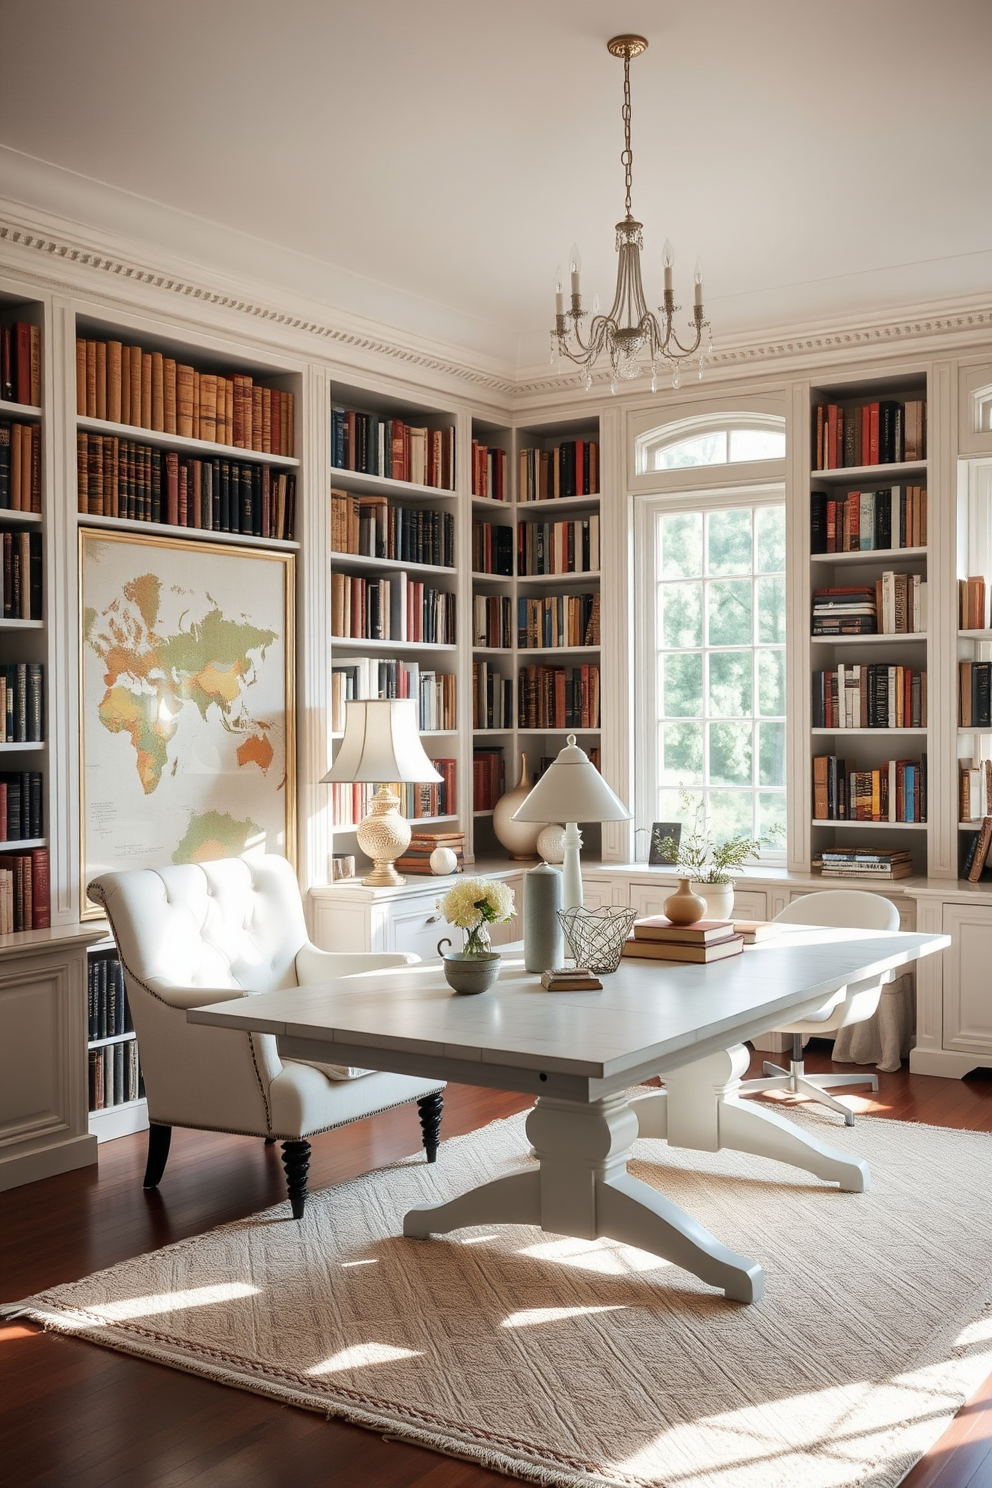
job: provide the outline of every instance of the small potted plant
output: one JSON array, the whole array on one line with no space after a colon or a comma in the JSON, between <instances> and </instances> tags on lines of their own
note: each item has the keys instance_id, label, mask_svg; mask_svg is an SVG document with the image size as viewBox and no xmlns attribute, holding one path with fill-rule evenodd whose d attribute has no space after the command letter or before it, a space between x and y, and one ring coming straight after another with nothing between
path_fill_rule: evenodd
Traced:
<instances>
[{"instance_id":1,"label":"small potted plant","mask_svg":"<svg viewBox=\"0 0 992 1488\"><path fill-rule=\"evenodd\" d=\"M502 881L471 878L456 883L436 904L446 922L467 931L463 949L459 952L443 951L443 947L452 945L451 939L445 938L438 943L438 953L443 959L446 979L456 992L471 993L486 991L494 983L499 973L500 957L492 948L488 928L490 924L506 922L515 915L514 892Z\"/></svg>"},{"instance_id":2,"label":"small potted plant","mask_svg":"<svg viewBox=\"0 0 992 1488\"><path fill-rule=\"evenodd\" d=\"M761 842L741 834L716 845L706 826L703 800L694 798L688 789L679 787L680 803L686 819L679 842L667 837L659 847L675 868L682 871L687 880L685 893L705 901L705 913L713 919L728 919L732 916L734 893L734 873L742 868L747 860L760 852Z\"/></svg>"}]
</instances>

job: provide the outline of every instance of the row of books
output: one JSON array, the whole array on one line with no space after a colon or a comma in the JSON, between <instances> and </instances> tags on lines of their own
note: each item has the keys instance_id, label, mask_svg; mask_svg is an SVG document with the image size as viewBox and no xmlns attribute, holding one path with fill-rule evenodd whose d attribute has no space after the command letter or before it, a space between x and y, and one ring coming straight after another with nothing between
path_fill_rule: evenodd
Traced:
<instances>
[{"instance_id":1,"label":"row of books","mask_svg":"<svg viewBox=\"0 0 992 1488\"><path fill-rule=\"evenodd\" d=\"M989 614L987 584L983 576L970 576L958 581L959 601L959 628L963 630L978 630L987 629L989 625Z\"/></svg>"},{"instance_id":2,"label":"row of books","mask_svg":"<svg viewBox=\"0 0 992 1488\"><path fill-rule=\"evenodd\" d=\"M965 728L992 728L992 662L961 661L959 665L959 725Z\"/></svg>"},{"instance_id":3,"label":"row of books","mask_svg":"<svg viewBox=\"0 0 992 1488\"><path fill-rule=\"evenodd\" d=\"M465 835L462 831L440 832L421 831L412 833L410 843L403 855L394 864L397 871L412 875L431 875L433 871L430 862L431 855L439 848L445 848L453 852L457 860L456 873L464 870L464 843Z\"/></svg>"},{"instance_id":4,"label":"row of books","mask_svg":"<svg viewBox=\"0 0 992 1488\"><path fill-rule=\"evenodd\" d=\"M41 327L19 321L0 327L0 398L27 406L41 407Z\"/></svg>"},{"instance_id":5,"label":"row of books","mask_svg":"<svg viewBox=\"0 0 992 1488\"><path fill-rule=\"evenodd\" d=\"M523 649L542 647L571 647L598 646L600 642L600 596L597 592L593 594L562 594L536 598L519 597L517 601L518 623L518 648Z\"/></svg>"},{"instance_id":6,"label":"row of books","mask_svg":"<svg viewBox=\"0 0 992 1488\"><path fill-rule=\"evenodd\" d=\"M975 820L992 814L992 759L977 760L973 759L959 761L959 821Z\"/></svg>"},{"instance_id":7,"label":"row of books","mask_svg":"<svg viewBox=\"0 0 992 1488\"><path fill-rule=\"evenodd\" d=\"M814 728L895 728L927 726L927 671L884 663L866 665L840 665L834 670L813 672L812 724Z\"/></svg>"},{"instance_id":8,"label":"row of books","mask_svg":"<svg viewBox=\"0 0 992 1488\"><path fill-rule=\"evenodd\" d=\"M111 1108L140 1098L145 1093L138 1058L137 1043L133 1038L88 1050L89 1110L96 1111Z\"/></svg>"},{"instance_id":9,"label":"row of books","mask_svg":"<svg viewBox=\"0 0 992 1488\"><path fill-rule=\"evenodd\" d=\"M489 729L498 730L512 728L514 723L513 685L512 679L503 675L486 661L473 662L473 729Z\"/></svg>"},{"instance_id":10,"label":"row of books","mask_svg":"<svg viewBox=\"0 0 992 1488\"><path fill-rule=\"evenodd\" d=\"M887 550L927 546L927 488L919 486L895 486L871 491L854 491L834 497L822 492L813 492L811 496L811 553L824 553Z\"/></svg>"},{"instance_id":11,"label":"row of books","mask_svg":"<svg viewBox=\"0 0 992 1488\"><path fill-rule=\"evenodd\" d=\"M81 513L268 538L292 539L295 521L296 476L260 463L184 456L125 439L81 432L77 436L77 507Z\"/></svg>"},{"instance_id":12,"label":"row of books","mask_svg":"<svg viewBox=\"0 0 992 1488\"><path fill-rule=\"evenodd\" d=\"M561 728L599 729L600 723L600 673L598 665L587 664L573 667L559 667L543 665L527 665L519 669L518 725L524 729Z\"/></svg>"},{"instance_id":13,"label":"row of books","mask_svg":"<svg viewBox=\"0 0 992 1488\"><path fill-rule=\"evenodd\" d=\"M473 597L473 645L479 647L511 647L513 643L512 609L509 595L484 595L478 594Z\"/></svg>"},{"instance_id":14,"label":"row of books","mask_svg":"<svg viewBox=\"0 0 992 1488\"><path fill-rule=\"evenodd\" d=\"M600 490L599 443L592 440L577 439L562 442L551 450L534 449L521 449L518 456L518 499L522 502L595 494Z\"/></svg>"},{"instance_id":15,"label":"row of books","mask_svg":"<svg viewBox=\"0 0 992 1488\"><path fill-rule=\"evenodd\" d=\"M50 864L48 848L39 847L19 853L0 853L0 935L27 930L48 928L50 924Z\"/></svg>"},{"instance_id":16,"label":"row of books","mask_svg":"<svg viewBox=\"0 0 992 1488\"><path fill-rule=\"evenodd\" d=\"M472 496L505 501L510 497L507 478L508 462L506 451L498 447L489 447L474 438L472 444Z\"/></svg>"},{"instance_id":17,"label":"row of books","mask_svg":"<svg viewBox=\"0 0 992 1488\"><path fill-rule=\"evenodd\" d=\"M338 553L450 567L455 564L455 527L453 514L422 507L400 507L381 496L358 496L331 488L331 549Z\"/></svg>"},{"instance_id":18,"label":"row of books","mask_svg":"<svg viewBox=\"0 0 992 1488\"><path fill-rule=\"evenodd\" d=\"M502 747L486 748L473 749L473 809L479 811L492 810L505 790L505 765Z\"/></svg>"},{"instance_id":19,"label":"row of books","mask_svg":"<svg viewBox=\"0 0 992 1488\"><path fill-rule=\"evenodd\" d=\"M960 848L959 876L971 882L978 882L986 869L992 842L992 814L988 814L983 817L980 827L976 832L962 836Z\"/></svg>"},{"instance_id":20,"label":"row of books","mask_svg":"<svg viewBox=\"0 0 992 1488\"><path fill-rule=\"evenodd\" d=\"M0 772L0 842L24 841L44 836L43 777L40 771Z\"/></svg>"},{"instance_id":21,"label":"row of books","mask_svg":"<svg viewBox=\"0 0 992 1488\"><path fill-rule=\"evenodd\" d=\"M410 425L399 419L383 419L377 415L335 406L332 410L331 443L331 463L333 467L446 490L455 489L455 431L453 426L435 429Z\"/></svg>"},{"instance_id":22,"label":"row of books","mask_svg":"<svg viewBox=\"0 0 992 1488\"><path fill-rule=\"evenodd\" d=\"M126 993L122 964L115 955L98 955L90 957L88 965L88 1037L90 1041L120 1036L133 1030Z\"/></svg>"},{"instance_id":23,"label":"row of books","mask_svg":"<svg viewBox=\"0 0 992 1488\"><path fill-rule=\"evenodd\" d=\"M543 575L599 571L600 564L600 527L598 514L570 521L550 522L521 522L518 527L518 573L522 575Z\"/></svg>"},{"instance_id":24,"label":"row of books","mask_svg":"<svg viewBox=\"0 0 992 1488\"><path fill-rule=\"evenodd\" d=\"M457 728L456 700L456 674L422 669L418 663L393 659L362 657L334 663L331 675L331 729L338 734L345 729L345 705L348 700L384 698L414 698L419 701L418 727L422 732Z\"/></svg>"},{"instance_id":25,"label":"row of books","mask_svg":"<svg viewBox=\"0 0 992 1488\"><path fill-rule=\"evenodd\" d=\"M42 742L43 737L43 689L44 669L42 664L22 662L0 665L0 743Z\"/></svg>"},{"instance_id":26,"label":"row of books","mask_svg":"<svg viewBox=\"0 0 992 1488\"><path fill-rule=\"evenodd\" d=\"M822 402L814 405L812 441L814 471L922 460L926 458L927 438L927 411L925 399L904 401L886 400L848 405Z\"/></svg>"},{"instance_id":27,"label":"row of books","mask_svg":"<svg viewBox=\"0 0 992 1488\"><path fill-rule=\"evenodd\" d=\"M913 872L912 854L907 850L878 851L865 847L825 849L813 857L811 865L814 872L828 878L856 878L880 881L900 879L910 876Z\"/></svg>"},{"instance_id":28,"label":"row of books","mask_svg":"<svg viewBox=\"0 0 992 1488\"><path fill-rule=\"evenodd\" d=\"M812 635L817 636L860 634L896 634L925 633L927 626L928 594L927 581L920 575L887 570L876 582L858 586L836 586L814 590L812 609Z\"/></svg>"},{"instance_id":29,"label":"row of books","mask_svg":"<svg viewBox=\"0 0 992 1488\"><path fill-rule=\"evenodd\" d=\"M20 511L38 514L41 510L41 430L39 424L24 424L2 420L0 424L0 509Z\"/></svg>"},{"instance_id":30,"label":"row of books","mask_svg":"<svg viewBox=\"0 0 992 1488\"><path fill-rule=\"evenodd\" d=\"M332 637L445 645L455 643L455 595L409 578L405 572L399 572L387 578L372 578L335 572L331 576L331 615Z\"/></svg>"},{"instance_id":31,"label":"row of books","mask_svg":"<svg viewBox=\"0 0 992 1488\"><path fill-rule=\"evenodd\" d=\"M899 823L921 823L927 821L927 757L925 753L919 761L890 759L874 769L857 770L847 761L833 755L815 756L813 760L813 816L815 820L856 820Z\"/></svg>"},{"instance_id":32,"label":"row of books","mask_svg":"<svg viewBox=\"0 0 992 1488\"><path fill-rule=\"evenodd\" d=\"M472 570L477 573L495 574L502 576L512 576L514 559L514 533L512 527L489 522L475 521L472 527Z\"/></svg>"},{"instance_id":33,"label":"row of books","mask_svg":"<svg viewBox=\"0 0 992 1488\"><path fill-rule=\"evenodd\" d=\"M151 352L113 340L76 339L76 408L79 415L259 452L292 457L294 449L294 394L256 385L247 373L228 376L200 371L158 351Z\"/></svg>"},{"instance_id":34,"label":"row of books","mask_svg":"<svg viewBox=\"0 0 992 1488\"><path fill-rule=\"evenodd\" d=\"M4 529L0 546L0 608L4 619L38 620L42 618L43 571L42 536L39 531Z\"/></svg>"},{"instance_id":35,"label":"row of books","mask_svg":"<svg viewBox=\"0 0 992 1488\"><path fill-rule=\"evenodd\" d=\"M457 808L456 783L456 759L431 759L431 763L443 778L441 782L389 782L389 788L400 800L399 813L409 820L440 817L455 814ZM340 827L358 825L369 812L378 785L355 782L330 784L333 825Z\"/></svg>"}]
</instances>

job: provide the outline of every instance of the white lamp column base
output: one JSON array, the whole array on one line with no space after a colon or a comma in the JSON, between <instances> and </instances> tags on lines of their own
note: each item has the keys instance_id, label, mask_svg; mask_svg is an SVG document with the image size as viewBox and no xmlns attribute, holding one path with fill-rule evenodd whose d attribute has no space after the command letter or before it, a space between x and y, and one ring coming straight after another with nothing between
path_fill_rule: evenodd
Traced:
<instances>
[{"instance_id":1,"label":"white lamp column base","mask_svg":"<svg viewBox=\"0 0 992 1488\"><path fill-rule=\"evenodd\" d=\"M370 812L359 825L357 831L358 846L373 862L373 869L362 881L363 885L375 887L401 886L407 882L394 868L394 860L403 855L410 843L412 832L411 825L398 813L399 799L385 784L380 784L371 802Z\"/></svg>"},{"instance_id":2,"label":"white lamp column base","mask_svg":"<svg viewBox=\"0 0 992 1488\"><path fill-rule=\"evenodd\" d=\"M580 860L580 852L582 844L582 836L576 822L566 822L563 844L562 891L562 909L583 908L583 895Z\"/></svg>"}]
</instances>

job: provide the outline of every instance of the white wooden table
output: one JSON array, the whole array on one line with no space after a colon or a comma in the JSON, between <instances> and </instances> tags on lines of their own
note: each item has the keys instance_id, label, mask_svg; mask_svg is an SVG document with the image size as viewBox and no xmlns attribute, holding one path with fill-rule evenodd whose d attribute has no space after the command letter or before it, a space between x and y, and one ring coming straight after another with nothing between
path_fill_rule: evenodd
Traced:
<instances>
[{"instance_id":1,"label":"white wooden table","mask_svg":"<svg viewBox=\"0 0 992 1488\"><path fill-rule=\"evenodd\" d=\"M375 1068L533 1094L538 1100L526 1123L538 1166L482 1185L445 1204L414 1209L404 1217L404 1234L422 1237L471 1225L526 1222L557 1234L590 1239L606 1235L680 1265L740 1302L760 1297L765 1279L758 1263L733 1252L658 1192L626 1172L636 1135L667 1136L671 1144L706 1150L731 1147L775 1157L859 1192L868 1185L867 1165L828 1147L778 1114L735 1094L749 1058L741 1040L802 1017L846 984L902 967L949 944L947 936L790 926L787 934L709 967L626 959L598 992L545 992L538 976L524 972L522 956L508 955L492 992L465 997L451 993L436 962L236 999L187 1012L191 1021L275 1034L282 1056ZM663 1075L667 1090L629 1099L628 1088L654 1075Z\"/></svg>"}]
</instances>

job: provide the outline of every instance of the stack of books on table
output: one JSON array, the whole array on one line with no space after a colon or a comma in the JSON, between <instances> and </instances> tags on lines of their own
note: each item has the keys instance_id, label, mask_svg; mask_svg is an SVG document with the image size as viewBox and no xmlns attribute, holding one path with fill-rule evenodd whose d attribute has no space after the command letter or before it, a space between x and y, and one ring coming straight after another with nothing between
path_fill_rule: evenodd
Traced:
<instances>
[{"instance_id":1,"label":"stack of books on table","mask_svg":"<svg viewBox=\"0 0 992 1488\"><path fill-rule=\"evenodd\" d=\"M541 977L542 986L549 991L585 990L602 990L603 983L590 969L582 967L568 967L564 968L546 970Z\"/></svg>"},{"instance_id":2,"label":"stack of books on table","mask_svg":"<svg viewBox=\"0 0 992 1488\"><path fill-rule=\"evenodd\" d=\"M409 846L404 854L393 864L398 872L416 875L431 875L433 871L430 864L430 857L436 849L442 847L452 849L457 859L457 866L454 872L462 872L464 867L463 853L464 849L464 832L446 832L413 831Z\"/></svg>"},{"instance_id":3,"label":"stack of books on table","mask_svg":"<svg viewBox=\"0 0 992 1488\"><path fill-rule=\"evenodd\" d=\"M813 869L825 877L848 878L868 878L882 880L892 880L910 876L913 872L912 854L907 850L880 851L865 847L825 849L812 863Z\"/></svg>"},{"instance_id":4,"label":"stack of books on table","mask_svg":"<svg viewBox=\"0 0 992 1488\"><path fill-rule=\"evenodd\" d=\"M701 920L686 926L673 925L665 916L653 916L635 922L632 935L624 944L623 955L629 957L706 963L742 953L745 942L744 935L736 931L732 921Z\"/></svg>"}]
</instances>

